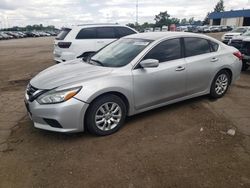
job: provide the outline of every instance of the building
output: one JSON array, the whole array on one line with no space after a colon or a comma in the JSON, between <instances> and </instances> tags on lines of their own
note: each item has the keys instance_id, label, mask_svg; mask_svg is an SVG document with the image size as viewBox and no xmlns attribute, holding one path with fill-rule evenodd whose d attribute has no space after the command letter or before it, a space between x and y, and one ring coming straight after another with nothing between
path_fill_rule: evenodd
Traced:
<instances>
[{"instance_id":1,"label":"building","mask_svg":"<svg viewBox=\"0 0 250 188\"><path fill-rule=\"evenodd\" d=\"M220 25L235 26L239 27L240 26L250 26L250 9L245 9L247 10L242 9L244 10L236 10L221 12L213 12L209 15L210 25Z\"/></svg>"}]
</instances>

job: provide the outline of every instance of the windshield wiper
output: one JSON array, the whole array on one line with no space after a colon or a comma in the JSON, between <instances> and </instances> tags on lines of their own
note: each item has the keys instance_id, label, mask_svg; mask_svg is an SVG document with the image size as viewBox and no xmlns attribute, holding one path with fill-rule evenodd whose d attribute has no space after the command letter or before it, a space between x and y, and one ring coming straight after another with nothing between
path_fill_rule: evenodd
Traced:
<instances>
[{"instance_id":1,"label":"windshield wiper","mask_svg":"<svg viewBox=\"0 0 250 188\"><path fill-rule=\"evenodd\" d=\"M105 65L101 62L97 60L91 58L89 62L92 61L102 66L103 66Z\"/></svg>"}]
</instances>

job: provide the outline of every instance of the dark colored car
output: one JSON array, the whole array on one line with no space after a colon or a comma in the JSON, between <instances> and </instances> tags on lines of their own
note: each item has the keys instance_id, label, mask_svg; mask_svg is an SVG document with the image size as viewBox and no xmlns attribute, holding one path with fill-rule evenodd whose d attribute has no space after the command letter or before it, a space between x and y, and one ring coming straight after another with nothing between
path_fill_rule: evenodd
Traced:
<instances>
[{"instance_id":1,"label":"dark colored car","mask_svg":"<svg viewBox=\"0 0 250 188\"><path fill-rule=\"evenodd\" d=\"M229 45L234 47L236 48L242 53L243 57L242 62L243 62L242 66L242 70L244 71L248 69L250 65L250 32L247 32L239 36L234 37L230 40Z\"/></svg>"}]
</instances>

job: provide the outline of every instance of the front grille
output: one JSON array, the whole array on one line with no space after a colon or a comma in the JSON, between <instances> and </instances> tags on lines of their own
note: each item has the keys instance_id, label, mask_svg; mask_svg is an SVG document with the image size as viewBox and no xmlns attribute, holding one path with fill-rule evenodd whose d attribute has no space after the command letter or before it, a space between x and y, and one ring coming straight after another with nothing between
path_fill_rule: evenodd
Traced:
<instances>
[{"instance_id":1,"label":"front grille","mask_svg":"<svg viewBox=\"0 0 250 188\"><path fill-rule=\"evenodd\" d=\"M26 89L27 94L29 97L29 99L32 95L33 97L33 95L38 89L34 87L30 84L27 86L27 91Z\"/></svg>"},{"instance_id":2,"label":"front grille","mask_svg":"<svg viewBox=\"0 0 250 188\"><path fill-rule=\"evenodd\" d=\"M31 102L33 101L38 97L48 91L49 90L43 89L45 90L41 90L35 87L30 84L27 86L27 87L26 91L28 96L28 100Z\"/></svg>"}]
</instances>

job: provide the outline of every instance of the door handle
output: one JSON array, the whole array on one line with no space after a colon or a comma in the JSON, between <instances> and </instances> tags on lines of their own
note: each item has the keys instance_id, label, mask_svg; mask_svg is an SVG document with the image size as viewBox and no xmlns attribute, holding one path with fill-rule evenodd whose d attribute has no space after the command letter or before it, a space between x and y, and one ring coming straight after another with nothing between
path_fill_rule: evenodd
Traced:
<instances>
[{"instance_id":1,"label":"door handle","mask_svg":"<svg viewBox=\"0 0 250 188\"><path fill-rule=\"evenodd\" d=\"M104 41L97 41L97 43L104 43Z\"/></svg>"},{"instance_id":2,"label":"door handle","mask_svg":"<svg viewBox=\"0 0 250 188\"><path fill-rule=\"evenodd\" d=\"M211 59L211 62L216 62L220 59L214 57L214 58Z\"/></svg>"},{"instance_id":3,"label":"door handle","mask_svg":"<svg viewBox=\"0 0 250 188\"><path fill-rule=\"evenodd\" d=\"M174 70L178 71L182 71L185 70L185 67L181 66L179 66Z\"/></svg>"}]
</instances>

